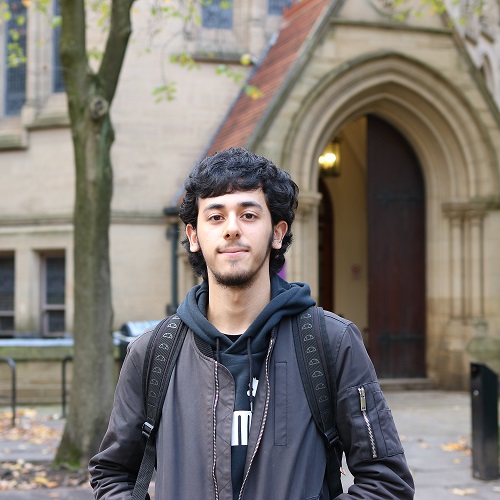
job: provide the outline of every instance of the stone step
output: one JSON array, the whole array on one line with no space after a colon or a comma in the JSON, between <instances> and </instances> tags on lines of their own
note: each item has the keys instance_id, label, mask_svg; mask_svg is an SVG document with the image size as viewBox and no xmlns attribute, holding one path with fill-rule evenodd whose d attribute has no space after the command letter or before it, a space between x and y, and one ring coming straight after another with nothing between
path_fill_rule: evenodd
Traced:
<instances>
[{"instance_id":1,"label":"stone step","mask_svg":"<svg viewBox=\"0 0 500 500\"><path fill-rule=\"evenodd\" d=\"M425 378L388 378L386 379L379 379L380 384L383 391L390 391L413 390L430 390L434 389L433 383L431 379Z\"/></svg>"}]
</instances>

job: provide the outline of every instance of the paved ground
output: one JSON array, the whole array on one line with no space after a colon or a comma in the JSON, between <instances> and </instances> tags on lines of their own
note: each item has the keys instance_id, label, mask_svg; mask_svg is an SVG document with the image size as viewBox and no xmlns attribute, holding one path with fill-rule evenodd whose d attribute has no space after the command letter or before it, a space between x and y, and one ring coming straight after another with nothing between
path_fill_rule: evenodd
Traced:
<instances>
[{"instance_id":1,"label":"paved ground","mask_svg":"<svg viewBox=\"0 0 500 500\"><path fill-rule=\"evenodd\" d=\"M471 439L471 425L470 396L466 393L431 391L387 391L386 395L392 410L405 448L408 461L416 482L416 500L455 500L459 497L467 497L473 499L500 499L500 480L490 481L479 481L472 477L470 445ZM50 435L44 442L39 444L5 440L5 435L0 436L0 462L11 461L21 458L27 461L47 460L52 456L56 446L55 435L53 440ZM39 500L43 499L76 500L90 500L94 497L88 486L73 488L61 488L24 491L0 491L0 500ZM61 428L65 421L55 419L51 424L56 430ZM346 488L351 479L347 477L345 481ZM37 410L39 411L55 411L52 409Z\"/></svg>"},{"instance_id":2,"label":"paved ground","mask_svg":"<svg viewBox=\"0 0 500 500\"><path fill-rule=\"evenodd\" d=\"M390 405L403 442L407 459L415 479L416 489L416 500L452 500L462 496L477 499L500 499L500 480L484 482L472 478L472 459L470 451L471 439L471 424L470 395L465 393L452 393L436 391L426 392L407 392L386 392L386 397Z\"/></svg>"}]
</instances>

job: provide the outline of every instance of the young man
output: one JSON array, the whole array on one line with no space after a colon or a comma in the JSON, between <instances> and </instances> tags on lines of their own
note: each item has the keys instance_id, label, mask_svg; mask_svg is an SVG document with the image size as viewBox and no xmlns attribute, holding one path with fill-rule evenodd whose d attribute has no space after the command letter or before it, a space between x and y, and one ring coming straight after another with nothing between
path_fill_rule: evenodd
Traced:
<instances>
[{"instance_id":1,"label":"young man","mask_svg":"<svg viewBox=\"0 0 500 500\"><path fill-rule=\"evenodd\" d=\"M233 148L204 159L193 171L186 182L180 217L186 225L186 245L193 270L204 280L191 290L178 309L178 315L189 328L170 382L157 435L157 457L155 495L156 500L187 499L329 499L325 473L327 464L324 442L314 422L303 388L292 338L292 320L314 303L307 284L286 282L276 274L284 266L284 254L292 240L291 229L297 204L298 188L289 175L267 159L240 148ZM393 420L356 326L332 313L325 312L326 327L334 361L337 390L336 423L349 468L356 483L337 498L410 500L414 496L413 482ZM151 332L147 332L131 345L120 374L110 423L99 452L90 462L91 483L97 499L130 499L144 449L141 427L145 419L142 381L145 352Z\"/></svg>"}]
</instances>

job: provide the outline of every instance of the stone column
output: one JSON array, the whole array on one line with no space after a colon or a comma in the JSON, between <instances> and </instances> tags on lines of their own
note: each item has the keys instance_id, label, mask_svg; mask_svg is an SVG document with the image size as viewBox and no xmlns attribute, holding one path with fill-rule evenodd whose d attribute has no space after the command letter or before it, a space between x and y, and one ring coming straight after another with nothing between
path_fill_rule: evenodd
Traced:
<instances>
[{"instance_id":1,"label":"stone column","mask_svg":"<svg viewBox=\"0 0 500 500\"><path fill-rule=\"evenodd\" d=\"M464 306L464 293L465 277L464 254L464 212L457 207L445 207L445 214L449 218L450 236L449 244L450 278L450 319L463 319L465 315Z\"/></svg>"},{"instance_id":2,"label":"stone column","mask_svg":"<svg viewBox=\"0 0 500 500\"><path fill-rule=\"evenodd\" d=\"M450 226L449 254L450 264L450 303L449 320L444 326L439 345L439 369L440 387L447 389L463 389L467 387L469 376L469 363L470 359L467 354L469 344L474 335L475 321L484 319L484 289L483 222L486 210L481 204L466 203L450 203L443 206L444 214L448 217Z\"/></svg>"},{"instance_id":3,"label":"stone column","mask_svg":"<svg viewBox=\"0 0 500 500\"><path fill-rule=\"evenodd\" d=\"M484 209L477 208L469 210L466 214L470 237L469 241L470 277L470 286L469 307L470 317L474 319L480 319L484 318L484 248L483 222L486 213Z\"/></svg>"},{"instance_id":4,"label":"stone column","mask_svg":"<svg viewBox=\"0 0 500 500\"><path fill-rule=\"evenodd\" d=\"M310 284L313 295L317 297L318 285L318 207L322 196L316 192L306 192L299 195L299 205L292 231L294 238L291 248L290 254L287 258L287 281L304 281Z\"/></svg>"}]
</instances>

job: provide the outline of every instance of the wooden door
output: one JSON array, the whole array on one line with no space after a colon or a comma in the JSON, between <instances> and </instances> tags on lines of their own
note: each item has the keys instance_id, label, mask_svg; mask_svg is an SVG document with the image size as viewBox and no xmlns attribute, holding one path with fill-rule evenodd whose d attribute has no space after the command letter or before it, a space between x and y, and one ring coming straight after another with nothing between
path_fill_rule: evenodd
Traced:
<instances>
[{"instance_id":1,"label":"wooden door","mask_svg":"<svg viewBox=\"0 0 500 500\"><path fill-rule=\"evenodd\" d=\"M379 377L386 378L425 377L425 333L426 321L425 298L425 190L421 168L414 152L404 137L388 123L373 115L368 115L367 121L368 255L369 291L369 333L368 348Z\"/></svg>"}]
</instances>

